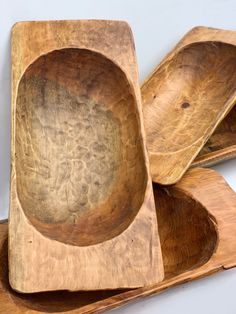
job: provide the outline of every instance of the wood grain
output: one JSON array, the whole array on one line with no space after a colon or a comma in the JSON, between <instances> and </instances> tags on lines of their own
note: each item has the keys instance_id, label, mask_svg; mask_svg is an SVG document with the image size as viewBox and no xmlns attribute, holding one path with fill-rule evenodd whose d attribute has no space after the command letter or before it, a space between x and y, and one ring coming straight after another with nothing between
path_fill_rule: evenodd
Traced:
<instances>
[{"instance_id":1,"label":"wood grain","mask_svg":"<svg viewBox=\"0 0 236 314\"><path fill-rule=\"evenodd\" d=\"M191 166L210 166L222 161L230 159L236 157L236 107L234 106L227 115L222 121L211 136L198 155L193 162Z\"/></svg>"},{"instance_id":2,"label":"wood grain","mask_svg":"<svg viewBox=\"0 0 236 314\"><path fill-rule=\"evenodd\" d=\"M92 290L140 287L163 280L163 266L157 226L157 221L148 161L144 143L144 134L137 69L132 35L129 26L122 21L84 21L25 22L16 24L12 32L12 155L10 220L9 227L9 273L11 286L16 290L25 293L58 290Z\"/></svg>"},{"instance_id":3,"label":"wood grain","mask_svg":"<svg viewBox=\"0 0 236 314\"><path fill-rule=\"evenodd\" d=\"M158 218L160 222L160 235L165 273L165 278L163 282L154 284L147 287L124 291L119 290L78 292L56 292L29 294L20 294L11 289L8 282L7 259L7 223L0 224L0 313L18 314L51 313L66 313L70 314L97 313L123 305L136 299L159 293L176 285L197 279L225 269L236 267L236 195L218 173L209 169L194 168L188 171L179 183L170 187L162 188L155 184L154 187Z\"/></svg>"},{"instance_id":4,"label":"wood grain","mask_svg":"<svg viewBox=\"0 0 236 314\"><path fill-rule=\"evenodd\" d=\"M216 162L224 158L229 158L234 154L236 145L234 133L235 123L231 124L234 119L229 117L216 131L214 137L207 141L216 128L235 104L236 98L236 32L201 27L197 27L190 31L164 59L142 86L143 107L145 128L147 133L147 144L150 158L151 170L153 181L162 184L172 184L178 181L194 160L201 150L200 156L195 161L195 165L204 165Z\"/></svg>"}]
</instances>

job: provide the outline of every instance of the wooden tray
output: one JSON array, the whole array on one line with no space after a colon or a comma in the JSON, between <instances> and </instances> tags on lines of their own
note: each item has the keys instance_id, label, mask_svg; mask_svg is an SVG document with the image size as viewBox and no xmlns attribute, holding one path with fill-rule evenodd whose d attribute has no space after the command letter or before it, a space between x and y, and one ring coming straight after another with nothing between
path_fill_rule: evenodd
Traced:
<instances>
[{"instance_id":1,"label":"wooden tray","mask_svg":"<svg viewBox=\"0 0 236 314\"><path fill-rule=\"evenodd\" d=\"M0 225L0 314L14 314L53 313L66 313L70 314L89 313L99 313L120 306L136 299L155 294L173 286L212 274L212 273L236 266L236 195L227 184L222 177L213 170L196 168L188 171L180 182L174 186L166 188L161 188L154 186L158 216L160 223L160 236L164 260L165 278L163 282L146 287L132 290L122 291L118 290L86 292L57 292L30 294L18 294L11 289L8 283L7 270L7 223Z\"/></svg>"},{"instance_id":2,"label":"wooden tray","mask_svg":"<svg viewBox=\"0 0 236 314\"><path fill-rule=\"evenodd\" d=\"M197 27L190 31L167 56L144 83L142 89L144 119L147 136L147 142L150 158L151 170L153 181L163 184L172 184L178 181L194 160L193 165L209 165L236 155L236 110L235 108L216 130L216 128L226 116L236 102L236 32L201 27ZM207 141L215 129L214 135Z\"/></svg>"},{"instance_id":3,"label":"wooden tray","mask_svg":"<svg viewBox=\"0 0 236 314\"><path fill-rule=\"evenodd\" d=\"M125 22L85 20L81 21L23 22L15 24L12 33L12 155L10 220L9 227L9 258L10 284L16 290L24 293L57 290L91 290L139 287L163 280L163 266L157 226L156 213L147 155L144 143L144 134L141 110L141 101L133 39L129 26Z\"/></svg>"}]
</instances>

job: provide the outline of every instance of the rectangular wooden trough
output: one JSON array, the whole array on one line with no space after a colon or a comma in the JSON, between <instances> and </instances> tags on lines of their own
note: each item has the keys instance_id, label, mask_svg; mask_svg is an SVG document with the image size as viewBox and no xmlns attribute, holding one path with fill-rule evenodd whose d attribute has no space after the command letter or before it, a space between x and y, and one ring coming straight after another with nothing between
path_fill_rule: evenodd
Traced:
<instances>
[{"instance_id":1,"label":"rectangular wooden trough","mask_svg":"<svg viewBox=\"0 0 236 314\"><path fill-rule=\"evenodd\" d=\"M85 20L78 21L21 22L15 25L12 31L12 107L11 192L9 231L9 276L11 286L17 291L26 293L57 290L93 290L127 288L134 288L152 284L163 280L163 266L149 166L145 145L137 67L132 33L126 22Z\"/></svg>"},{"instance_id":2,"label":"rectangular wooden trough","mask_svg":"<svg viewBox=\"0 0 236 314\"><path fill-rule=\"evenodd\" d=\"M7 245L7 222L0 223L0 314L15 314L58 313L72 314L99 313L123 305L134 300L159 293L176 285L197 279L225 269L236 267L236 195L221 176L212 170L196 168L188 171L179 183L170 187L162 188L154 184L155 198L160 229L159 229L164 262L165 278L163 282L153 284L142 288L126 290L89 291L85 292L56 292L25 294L20 294L11 289L8 280Z\"/></svg>"}]
</instances>

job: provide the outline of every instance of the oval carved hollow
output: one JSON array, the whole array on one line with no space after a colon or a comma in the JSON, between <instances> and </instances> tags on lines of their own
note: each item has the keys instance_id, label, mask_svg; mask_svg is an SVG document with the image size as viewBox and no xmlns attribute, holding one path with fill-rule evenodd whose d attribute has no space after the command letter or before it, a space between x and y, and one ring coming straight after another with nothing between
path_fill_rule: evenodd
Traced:
<instances>
[{"instance_id":1,"label":"oval carved hollow","mask_svg":"<svg viewBox=\"0 0 236 314\"><path fill-rule=\"evenodd\" d=\"M160 67L147 84L150 92L145 95L144 117L147 136L147 142L149 151L153 153L163 153L161 154L176 152L192 145L205 136L209 127L213 128L218 115L232 95L235 93L236 89L235 83L236 79L236 47L232 45L218 42L199 42L187 46L182 49L172 58L168 60Z\"/></svg>"},{"instance_id":2,"label":"oval carved hollow","mask_svg":"<svg viewBox=\"0 0 236 314\"><path fill-rule=\"evenodd\" d=\"M187 271L195 269L205 264L210 259L216 248L218 236L214 224L210 218L205 208L198 202L189 197L182 192L178 192L178 196L169 195L165 190L154 186L154 192L159 228L165 274L165 279L171 278Z\"/></svg>"},{"instance_id":3,"label":"oval carved hollow","mask_svg":"<svg viewBox=\"0 0 236 314\"><path fill-rule=\"evenodd\" d=\"M111 61L100 54L89 50L68 48L54 51L40 57L27 68L19 83L16 104L16 166L17 192L23 210L30 222L44 235L52 239L69 244L81 246L93 245L110 239L118 235L126 229L133 220L142 204L147 182L142 145L140 139L139 123L133 91L124 73Z\"/></svg>"}]
</instances>

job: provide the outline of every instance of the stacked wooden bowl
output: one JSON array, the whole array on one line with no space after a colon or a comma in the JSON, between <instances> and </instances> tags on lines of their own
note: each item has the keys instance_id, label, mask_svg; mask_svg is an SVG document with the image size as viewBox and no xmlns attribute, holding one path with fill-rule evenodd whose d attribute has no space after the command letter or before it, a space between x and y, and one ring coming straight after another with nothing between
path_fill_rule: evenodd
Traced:
<instances>
[{"instance_id":1,"label":"stacked wooden bowl","mask_svg":"<svg viewBox=\"0 0 236 314\"><path fill-rule=\"evenodd\" d=\"M127 23L118 21L83 20L73 21L19 22L12 29L12 119L10 219L0 223L0 313L69 313L96 313L117 307L135 299L157 293L172 286L236 266L236 195L220 175L212 170L195 167L209 165L236 156L236 112L233 107L236 101L236 32L199 27L192 29L167 56L144 83L140 91L136 58L132 33Z\"/></svg>"}]
</instances>

